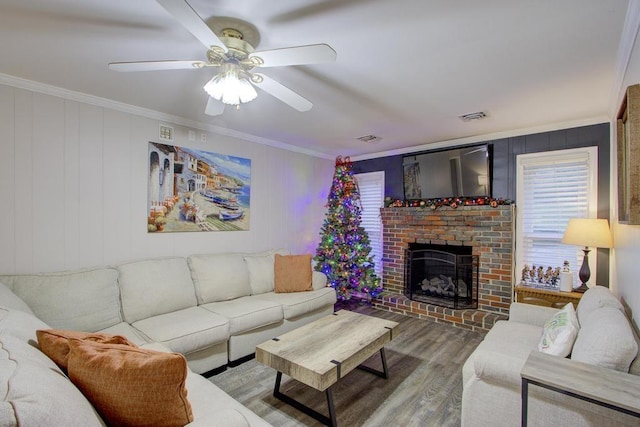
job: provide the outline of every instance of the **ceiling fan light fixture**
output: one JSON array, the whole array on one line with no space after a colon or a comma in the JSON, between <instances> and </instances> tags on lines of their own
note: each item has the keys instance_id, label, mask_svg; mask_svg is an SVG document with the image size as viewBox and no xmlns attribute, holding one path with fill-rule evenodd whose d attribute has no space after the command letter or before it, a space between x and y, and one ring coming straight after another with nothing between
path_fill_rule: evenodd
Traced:
<instances>
[{"instance_id":1,"label":"ceiling fan light fixture","mask_svg":"<svg viewBox=\"0 0 640 427\"><path fill-rule=\"evenodd\" d=\"M257 97L257 93L254 87L240 71L238 64L230 62L223 64L221 72L216 75L204 86L204 90L213 98L229 105L237 105L249 102L253 100Z\"/></svg>"}]
</instances>

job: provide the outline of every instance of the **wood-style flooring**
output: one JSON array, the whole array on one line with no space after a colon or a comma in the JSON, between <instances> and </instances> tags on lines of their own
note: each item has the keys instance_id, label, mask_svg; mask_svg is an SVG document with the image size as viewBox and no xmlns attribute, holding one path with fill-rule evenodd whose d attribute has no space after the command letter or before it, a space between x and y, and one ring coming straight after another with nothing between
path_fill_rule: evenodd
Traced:
<instances>
[{"instance_id":1,"label":"wood-style flooring","mask_svg":"<svg viewBox=\"0 0 640 427\"><path fill-rule=\"evenodd\" d=\"M362 370L354 370L334 385L333 394L339 426L349 427L358 426L460 426L462 383L461 369L464 362L484 337L481 333L374 309L366 305L355 305L348 308L361 313L400 322L400 333L384 347L391 378L385 380ZM254 359L209 378L212 382L272 425L285 427L320 426L319 422L272 396L276 373L273 369L263 366ZM327 414L326 395L283 375L281 390L323 414ZM377 369L381 369L380 355L376 354L365 363Z\"/></svg>"}]
</instances>

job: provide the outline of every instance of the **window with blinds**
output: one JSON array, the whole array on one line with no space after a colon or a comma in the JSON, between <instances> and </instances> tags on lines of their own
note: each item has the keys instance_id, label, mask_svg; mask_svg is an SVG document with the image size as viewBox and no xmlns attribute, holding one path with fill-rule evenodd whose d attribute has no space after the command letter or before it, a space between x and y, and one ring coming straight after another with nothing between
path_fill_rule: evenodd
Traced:
<instances>
[{"instance_id":1,"label":"window with blinds","mask_svg":"<svg viewBox=\"0 0 640 427\"><path fill-rule=\"evenodd\" d=\"M358 174L353 175L357 181L362 205L361 224L369 236L371 251L375 264L375 271L379 278L382 279L382 257L383 253L382 236L382 225L380 213L380 209L384 203L384 171Z\"/></svg>"},{"instance_id":2,"label":"window with blinds","mask_svg":"<svg viewBox=\"0 0 640 427\"><path fill-rule=\"evenodd\" d=\"M525 264L554 268L562 265L564 260L568 260L577 285L577 273L582 263L583 252L577 246L561 244L561 240L570 218L591 217L595 218L597 213L597 147L585 147L585 148L519 155L517 159L517 184L516 269L515 274L518 281L521 276L521 271ZM595 279L596 275L593 270L591 277Z\"/></svg>"}]
</instances>

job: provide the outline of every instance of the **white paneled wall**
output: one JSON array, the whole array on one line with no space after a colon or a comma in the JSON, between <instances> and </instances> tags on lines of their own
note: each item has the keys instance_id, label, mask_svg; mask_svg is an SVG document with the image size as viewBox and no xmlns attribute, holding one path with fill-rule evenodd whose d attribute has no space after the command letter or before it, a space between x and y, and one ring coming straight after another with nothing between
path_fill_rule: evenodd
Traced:
<instances>
[{"instance_id":1,"label":"white paneled wall","mask_svg":"<svg viewBox=\"0 0 640 427\"><path fill-rule=\"evenodd\" d=\"M237 251L252 252L277 247L287 248L294 253L313 253L319 239L318 233L324 217L326 200L333 171L333 161L207 132L206 142L188 142L189 129L169 123L175 130L174 144L251 159L251 230L234 232L146 233L148 141L158 141L159 120L0 84L0 273L45 272L110 264L149 257Z\"/></svg>"}]
</instances>

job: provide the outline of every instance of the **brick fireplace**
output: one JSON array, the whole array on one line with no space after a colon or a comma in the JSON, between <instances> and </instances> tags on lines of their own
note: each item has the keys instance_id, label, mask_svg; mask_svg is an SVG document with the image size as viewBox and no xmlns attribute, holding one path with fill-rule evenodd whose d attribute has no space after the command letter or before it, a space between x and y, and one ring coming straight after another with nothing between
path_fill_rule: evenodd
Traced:
<instances>
[{"instance_id":1,"label":"brick fireplace","mask_svg":"<svg viewBox=\"0 0 640 427\"><path fill-rule=\"evenodd\" d=\"M390 207L381 209L383 229L383 285L385 292L372 303L377 308L451 324L472 330L487 331L496 321L507 317L512 295L513 210L511 205L500 205L495 208L485 205L461 206L456 209L446 206L440 207L436 210L418 207ZM411 242L471 246L473 254L479 257L478 309L457 310L411 300L404 295L405 251Z\"/></svg>"}]
</instances>

